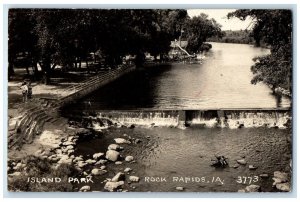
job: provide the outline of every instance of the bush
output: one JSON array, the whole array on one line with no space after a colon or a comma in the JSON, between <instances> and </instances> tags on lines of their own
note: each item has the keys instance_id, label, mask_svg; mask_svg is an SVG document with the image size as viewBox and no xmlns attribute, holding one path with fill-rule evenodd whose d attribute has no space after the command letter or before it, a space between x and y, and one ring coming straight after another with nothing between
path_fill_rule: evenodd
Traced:
<instances>
[{"instance_id":1,"label":"bush","mask_svg":"<svg viewBox=\"0 0 300 202\"><path fill-rule=\"evenodd\" d=\"M59 165L56 169L47 159L43 159L33 156L29 156L25 159L21 161L26 164L26 170L19 176L15 176L8 180L8 190L11 191L16 192L20 191L25 192L54 192L52 191L61 192L70 192L74 191L74 187L72 183L68 183L68 177L74 177L79 176L79 172L75 168L73 165L63 164ZM61 178L61 182L57 183L53 182L47 183L31 183L28 179L32 177L39 178L39 179L44 178L54 178L56 177Z\"/></svg>"}]
</instances>

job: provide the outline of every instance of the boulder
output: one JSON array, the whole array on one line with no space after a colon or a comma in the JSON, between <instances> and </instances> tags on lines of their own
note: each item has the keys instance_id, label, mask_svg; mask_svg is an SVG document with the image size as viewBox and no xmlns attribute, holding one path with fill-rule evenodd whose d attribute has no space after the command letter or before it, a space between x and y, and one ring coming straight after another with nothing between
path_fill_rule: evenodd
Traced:
<instances>
[{"instance_id":1,"label":"boulder","mask_svg":"<svg viewBox=\"0 0 300 202\"><path fill-rule=\"evenodd\" d=\"M72 163L72 159L70 159L68 155L62 155L61 158L57 163L60 164L71 164Z\"/></svg>"},{"instance_id":2,"label":"boulder","mask_svg":"<svg viewBox=\"0 0 300 202\"><path fill-rule=\"evenodd\" d=\"M242 165L246 165L247 163L245 159L241 159L237 160L237 164L238 163Z\"/></svg>"},{"instance_id":3,"label":"boulder","mask_svg":"<svg viewBox=\"0 0 300 202\"><path fill-rule=\"evenodd\" d=\"M117 161L120 155L119 152L118 152L114 150L108 150L106 153L106 159L107 159L111 161Z\"/></svg>"},{"instance_id":4,"label":"boulder","mask_svg":"<svg viewBox=\"0 0 300 202\"><path fill-rule=\"evenodd\" d=\"M67 146L71 145L75 145L76 144L72 141L65 141L67 142L63 142L62 145Z\"/></svg>"},{"instance_id":5,"label":"boulder","mask_svg":"<svg viewBox=\"0 0 300 202\"><path fill-rule=\"evenodd\" d=\"M75 152L73 151L75 150L68 150L67 153L69 155Z\"/></svg>"},{"instance_id":6,"label":"boulder","mask_svg":"<svg viewBox=\"0 0 300 202\"><path fill-rule=\"evenodd\" d=\"M103 166L100 167L101 170L103 170L107 167L103 165Z\"/></svg>"},{"instance_id":7,"label":"boulder","mask_svg":"<svg viewBox=\"0 0 300 202\"><path fill-rule=\"evenodd\" d=\"M21 174L21 172L15 172L14 173L7 175L10 177L14 177L22 175Z\"/></svg>"},{"instance_id":8,"label":"boulder","mask_svg":"<svg viewBox=\"0 0 300 202\"><path fill-rule=\"evenodd\" d=\"M106 160L102 159L98 161L95 163L95 165L104 164L108 161Z\"/></svg>"},{"instance_id":9,"label":"boulder","mask_svg":"<svg viewBox=\"0 0 300 202\"><path fill-rule=\"evenodd\" d=\"M139 177L135 176L130 176L129 179L131 182L138 182L139 181Z\"/></svg>"},{"instance_id":10,"label":"boulder","mask_svg":"<svg viewBox=\"0 0 300 202\"><path fill-rule=\"evenodd\" d=\"M116 161L115 164L117 165L121 165L122 163L122 161Z\"/></svg>"},{"instance_id":11,"label":"boulder","mask_svg":"<svg viewBox=\"0 0 300 202\"><path fill-rule=\"evenodd\" d=\"M85 162L81 160L82 161L78 161L77 164L79 168L82 168L88 164L86 163Z\"/></svg>"},{"instance_id":12,"label":"boulder","mask_svg":"<svg viewBox=\"0 0 300 202\"><path fill-rule=\"evenodd\" d=\"M286 192L290 192L291 190L290 183L286 182L287 183L282 183L276 184L276 188L281 191Z\"/></svg>"},{"instance_id":13,"label":"boulder","mask_svg":"<svg viewBox=\"0 0 300 202\"><path fill-rule=\"evenodd\" d=\"M260 192L261 191L261 187L259 185L255 185L253 184L248 186L245 188L246 193L247 192Z\"/></svg>"},{"instance_id":14,"label":"boulder","mask_svg":"<svg viewBox=\"0 0 300 202\"><path fill-rule=\"evenodd\" d=\"M108 150L117 150L115 151L120 150L120 146L117 144L111 144L108 146Z\"/></svg>"},{"instance_id":15,"label":"boulder","mask_svg":"<svg viewBox=\"0 0 300 202\"><path fill-rule=\"evenodd\" d=\"M176 187L176 190L181 191L185 190L184 189L183 187Z\"/></svg>"},{"instance_id":16,"label":"boulder","mask_svg":"<svg viewBox=\"0 0 300 202\"><path fill-rule=\"evenodd\" d=\"M74 146L70 145L69 145L65 148L68 150L73 150L74 148Z\"/></svg>"},{"instance_id":17,"label":"boulder","mask_svg":"<svg viewBox=\"0 0 300 202\"><path fill-rule=\"evenodd\" d=\"M78 156L74 158L73 161L74 162L83 161L83 158Z\"/></svg>"},{"instance_id":18,"label":"boulder","mask_svg":"<svg viewBox=\"0 0 300 202\"><path fill-rule=\"evenodd\" d=\"M103 157L104 157L104 153L95 153L94 155L93 153L93 158L94 160L98 160Z\"/></svg>"},{"instance_id":19,"label":"boulder","mask_svg":"<svg viewBox=\"0 0 300 202\"><path fill-rule=\"evenodd\" d=\"M82 187L81 187L79 191L81 192L85 192L90 191L90 186L84 186Z\"/></svg>"},{"instance_id":20,"label":"boulder","mask_svg":"<svg viewBox=\"0 0 300 202\"><path fill-rule=\"evenodd\" d=\"M23 164L20 162L16 164L17 165L13 167L14 170L18 170L23 168L27 165L25 164Z\"/></svg>"},{"instance_id":21,"label":"boulder","mask_svg":"<svg viewBox=\"0 0 300 202\"><path fill-rule=\"evenodd\" d=\"M117 173L111 180L111 182L116 182L125 180L125 174L121 172Z\"/></svg>"},{"instance_id":22,"label":"boulder","mask_svg":"<svg viewBox=\"0 0 300 202\"><path fill-rule=\"evenodd\" d=\"M288 180L288 174L283 172L277 171L275 171L274 174L274 178L276 178L280 180L282 182L287 182Z\"/></svg>"},{"instance_id":23,"label":"boulder","mask_svg":"<svg viewBox=\"0 0 300 202\"><path fill-rule=\"evenodd\" d=\"M96 163L96 160L90 159L89 159L85 161L87 164L92 164Z\"/></svg>"},{"instance_id":24,"label":"boulder","mask_svg":"<svg viewBox=\"0 0 300 202\"><path fill-rule=\"evenodd\" d=\"M92 168L92 172L91 170L92 175L102 175L108 172L105 170L103 170L95 168L93 170Z\"/></svg>"},{"instance_id":25,"label":"boulder","mask_svg":"<svg viewBox=\"0 0 300 202\"><path fill-rule=\"evenodd\" d=\"M134 157L132 156L126 156L125 161L129 162L132 161L133 161Z\"/></svg>"},{"instance_id":26,"label":"boulder","mask_svg":"<svg viewBox=\"0 0 300 202\"><path fill-rule=\"evenodd\" d=\"M109 191L111 192L115 191L123 185L124 185L124 181L120 181L118 182L106 182L105 187L104 185L104 189Z\"/></svg>"},{"instance_id":27,"label":"boulder","mask_svg":"<svg viewBox=\"0 0 300 202\"><path fill-rule=\"evenodd\" d=\"M131 142L123 138L116 138L114 139L117 144L130 144Z\"/></svg>"},{"instance_id":28,"label":"boulder","mask_svg":"<svg viewBox=\"0 0 300 202\"><path fill-rule=\"evenodd\" d=\"M132 169L128 167L124 169L124 172L128 173L128 172L132 171Z\"/></svg>"}]
</instances>

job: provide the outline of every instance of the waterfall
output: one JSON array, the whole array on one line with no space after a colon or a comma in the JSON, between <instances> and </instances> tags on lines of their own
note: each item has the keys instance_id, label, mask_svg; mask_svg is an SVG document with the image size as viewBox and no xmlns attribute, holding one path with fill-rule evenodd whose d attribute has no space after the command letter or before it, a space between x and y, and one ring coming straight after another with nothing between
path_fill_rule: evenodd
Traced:
<instances>
[{"instance_id":1,"label":"waterfall","mask_svg":"<svg viewBox=\"0 0 300 202\"><path fill-rule=\"evenodd\" d=\"M109 120L115 124L128 126L132 125L149 127L160 126L158 127L167 126L172 126L181 128L185 128L185 126L194 126L196 125L210 128L214 127L229 128L234 129L243 127L247 128L256 127L274 127L284 129L289 121L291 121L291 116L290 111L262 110L208 110L204 111L198 110L188 110L184 111L180 110L162 110L160 111L104 111L98 112L92 116L89 117L96 120L105 119ZM100 128L99 124L94 126Z\"/></svg>"}]
</instances>

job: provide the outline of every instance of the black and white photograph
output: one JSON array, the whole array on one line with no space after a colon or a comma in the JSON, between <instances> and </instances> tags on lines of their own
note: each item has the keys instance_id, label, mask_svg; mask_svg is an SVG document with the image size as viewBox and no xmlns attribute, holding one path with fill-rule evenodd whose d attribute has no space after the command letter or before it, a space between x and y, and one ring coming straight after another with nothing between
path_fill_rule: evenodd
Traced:
<instances>
[{"instance_id":1,"label":"black and white photograph","mask_svg":"<svg viewBox=\"0 0 300 202\"><path fill-rule=\"evenodd\" d=\"M254 192L273 193L293 191L293 121L293 74L294 10L286 8L198 8L121 9L117 8L20 8L8 8L7 59L7 95L8 99L7 120L7 168L7 192L153 192L250 193Z\"/></svg>"}]
</instances>

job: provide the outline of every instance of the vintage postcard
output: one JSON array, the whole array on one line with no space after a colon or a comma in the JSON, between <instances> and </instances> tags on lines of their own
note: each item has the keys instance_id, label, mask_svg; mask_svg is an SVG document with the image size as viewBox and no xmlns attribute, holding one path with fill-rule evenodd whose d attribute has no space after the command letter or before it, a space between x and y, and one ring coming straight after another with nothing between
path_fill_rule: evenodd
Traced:
<instances>
[{"instance_id":1,"label":"vintage postcard","mask_svg":"<svg viewBox=\"0 0 300 202\"><path fill-rule=\"evenodd\" d=\"M293 10L288 9L151 9L10 8L8 12L8 74L7 191L12 192L231 192L291 192L293 163L292 154L292 128Z\"/></svg>"}]
</instances>

